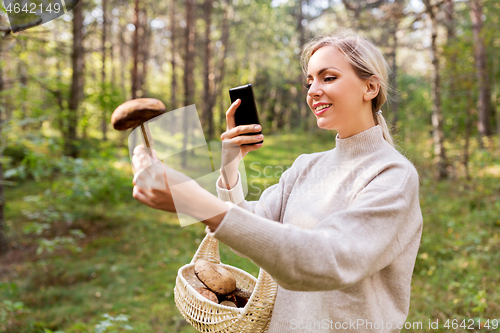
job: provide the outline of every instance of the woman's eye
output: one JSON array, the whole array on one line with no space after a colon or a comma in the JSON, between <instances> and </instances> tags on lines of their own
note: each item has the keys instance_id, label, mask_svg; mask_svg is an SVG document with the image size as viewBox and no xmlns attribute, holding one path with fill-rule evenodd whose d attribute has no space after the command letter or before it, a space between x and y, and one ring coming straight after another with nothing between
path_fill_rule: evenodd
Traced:
<instances>
[{"instance_id":1,"label":"woman's eye","mask_svg":"<svg viewBox=\"0 0 500 333\"><path fill-rule=\"evenodd\" d=\"M326 82L330 82L335 80L337 78L335 77L327 77L324 79Z\"/></svg>"},{"instance_id":2,"label":"woman's eye","mask_svg":"<svg viewBox=\"0 0 500 333\"><path fill-rule=\"evenodd\" d=\"M309 90L312 84L308 83L309 84L304 84L304 88L308 90Z\"/></svg>"}]
</instances>

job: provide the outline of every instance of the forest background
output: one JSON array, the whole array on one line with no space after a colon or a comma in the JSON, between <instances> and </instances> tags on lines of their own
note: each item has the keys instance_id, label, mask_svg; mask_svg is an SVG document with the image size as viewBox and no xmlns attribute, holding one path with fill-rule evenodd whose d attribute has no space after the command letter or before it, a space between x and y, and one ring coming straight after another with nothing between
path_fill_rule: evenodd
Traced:
<instances>
[{"instance_id":1,"label":"forest background","mask_svg":"<svg viewBox=\"0 0 500 333\"><path fill-rule=\"evenodd\" d=\"M127 132L114 131L109 123L112 111L123 102L138 97L154 97L164 102L168 110L196 104L207 141L218 140L225 127L225 113L230 103L227 89L247 83L253 83L265 139L265 146L244 158L252 188L246 200L257 200L262 190L273 184L299 154L333 149L334 133L319 130L305 102L306 91L298 57L306 40L339 27L348 27L371 39L383 50L391 68L392 99L382 109L399 151L414 163L420 175L420 200L425 224L413 278L409 323L422 321L425 332L429 321L439 321L439 331L499 331L500 293L498 267L500 260L500 110L496 109L500 99L500 3L492 0L358 0L171 0L159 2L148 0L80 0L74 10L48 23L19 32L9 26L6 8L0 7L0 118L1 122L0 189L0 332L194 332L174 306L173 289L178 268L189 262L205 232L199 223L181 229L176 215L150 209L132 200L132 172L127 144ZM256 275L259 268L221 245L222 260Z\"/></svg>"}]
</instances>

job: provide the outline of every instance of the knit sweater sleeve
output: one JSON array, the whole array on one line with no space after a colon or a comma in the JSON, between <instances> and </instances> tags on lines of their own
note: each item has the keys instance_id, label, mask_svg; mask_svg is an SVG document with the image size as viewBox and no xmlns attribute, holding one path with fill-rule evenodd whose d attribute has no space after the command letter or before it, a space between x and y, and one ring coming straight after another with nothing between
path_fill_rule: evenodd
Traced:
<instances>
[{"instance_id":1,"label":"knit sweater sleeve","mask_svg":"<svg viewBox=\"0 0 500 333\"><path fill-rule=\"evenodd\" d=\"M221 200L233 203L246 210L259 216L266 218L270 220L279 222L281 218L282 210L287 199L289 190L293 185L297 176L298 166L301 162L299 161L306 155L299 155L290 168L284 171L279 180L279 182L265 189L262 193L259 201L245 201L244 196L241 179L241 175L238 171L238 179L236 184L233 188L229 190L222 187L221 177L217 180L216 185L218 196Z\"/></svg>"},{"instance_id":2,"label":"knit sweater sleeve","mask_svg":"<svg viewBox=\"0 0 500 333\"><path fill-rule=\"evenodd\" d=\"M421 229L422 217L418 197L418 175L412 164L395 163L388 165L353 196L347 209L329 213L311 231L288 224L273 223L264 216L255 214L231 203L229 209L214 234L216 238L249 258L272 275L278 284L286 289L301 291L315 291L341 289L353 285L387 266L401 254Z\"/></svg>"}]
</instances>

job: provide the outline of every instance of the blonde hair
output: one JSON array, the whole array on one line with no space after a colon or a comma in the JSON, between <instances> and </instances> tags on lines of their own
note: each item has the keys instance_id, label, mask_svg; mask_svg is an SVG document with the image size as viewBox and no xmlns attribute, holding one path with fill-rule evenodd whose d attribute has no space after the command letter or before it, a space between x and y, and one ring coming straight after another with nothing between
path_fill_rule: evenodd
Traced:
<instances>
[{"instance_id":1,"label":"blonde hair","mask_svg":"<svg viewBox=\"0 0 500 333\"><path fill-rule=\"evenodd\" d=\"M393 140L383 115L379 111L382 106L387 100L390 88L389 79L389 66L381 50L370 41L362 37L350 30L344 28L330 34L319 36L309 41L302 52L301 61L303 71L307 76L307 69L309 60L314 53L321 48L328 45L335 47L344 54L351 64L358 77L362 79L368 79L375 76L380 84L380 89L378 94L372 101L372 115L376 125L380 125L383 131L383 138L393 146L394 146Z\"/></svg>"}]
</instances>

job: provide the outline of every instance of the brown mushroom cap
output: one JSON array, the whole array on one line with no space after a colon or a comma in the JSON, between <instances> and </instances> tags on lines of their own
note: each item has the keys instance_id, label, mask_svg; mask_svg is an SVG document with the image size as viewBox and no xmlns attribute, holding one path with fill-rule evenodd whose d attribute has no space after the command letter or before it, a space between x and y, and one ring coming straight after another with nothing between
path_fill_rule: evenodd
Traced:
<instances>
[{"instance_id":1,"label":"brown mushroom cap","mask_svg":"<svg viewBox=\"0 0 500 333\"><path fill-rule=\"evenodd\" d=\"M222 302L219 304L231 307L235 307L236 308L237 306L234 302L228 301L227 300Z\"/></svg>"},{"instance_id":2,"label":"brown mushroom cap","mask_svg":"<svg viewBox=\"0 0 500 333\"><path fill-rule=\"evenodd\" d=\"M165 113L166 109L165 105L159 100L152 98L140 98L125 102L116 108L112 114L111 121L114 129L119 130L125 130L139 126L145 122L161 114Z\"/></svg>"},{"instance_id":3,"label":"brown mushroom cap","mask_svg":"<svg viewBox=\"0 0 500 333\"><path fill-rule=\"evenodd\" d=\"M236 280L232 273L223 267L219 265L211 263L206 260L201 259L196 261L194 268L194 273L203 284L217 295L226 295L232 292L236 289Z\"/></svg>"},{"instance_id":4,"label":"brown mushroom cap","mask_svg":"<svg viewBox=\"0 0 500 333\"><path fill-rule=\"evenodd\" d=\"M249 299L250 298L252 293L241 288L237 287L233 293L233 295L237 297L241 297Z\"/></svg>"},{"instance_id":5,"label":"brown mushroom cap","mask_svg":"<svg viewBox=\"0 0 500 333\"><path fill-rule=\"evenodd\" d=\"M197 288L196 291L202 296L213 302L218 303L219 303L217 296L213 292L206 288Z\"/></svg>"}]
</instances>

